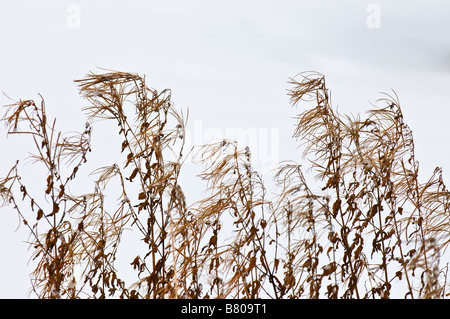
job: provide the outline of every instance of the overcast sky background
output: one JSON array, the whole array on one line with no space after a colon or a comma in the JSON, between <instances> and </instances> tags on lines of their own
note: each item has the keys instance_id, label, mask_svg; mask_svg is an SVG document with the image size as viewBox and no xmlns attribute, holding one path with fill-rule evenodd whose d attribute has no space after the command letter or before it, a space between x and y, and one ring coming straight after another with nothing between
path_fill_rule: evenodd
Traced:
<instances>
[{"instance_id":1,"label":"overcast sky background","mask_svg":"<svg viewBox=\"0 0 450 319\"><path fill-rule=\"evenodd\" d=\"M397 1L323 1L229 1L111 1L35 1L1 0L0 5L0 90L13 99L39 99L39 92L45 99L49 116L56 117L59 129L67 131L84 129L85 117L80 109L87 104L79 95L73 80L82 78L88 71L102 72L98 67L146 75L147 84L158 90L172 88L172 99L178 109L189 110L189 128L200 121L203 130L210 128L223 131L229 128L276 129L279 135L277 158L302 160L292 137L295 110L290 107L286 92L288 79L303 71L317 71L325 74L333 105L342 113L362 114L385 92L397 91L406 122L413 130L417 158L421 165L421 180L428 179L435 166L443 167L445 182L450 183L449 117L450 113L450 2L445 0ZM18 224L16 215L11 208L3 207L0 211L0 298L27 297L30 286L26 264L32 251L26 251L26 230L23 226L15 231ZM0 143L3 153L0 157L0 176L4 176L17 159L27 153L29 144L18 138L7 138L3 129L0 133ZM369 4L375 4L380 10L380 28L370 28L367 24ZM94 146L104 144L108 136L99 124L93 131ZM196 196L193 184L194 169L183 176L187 195ZM111 164L100 155L92 155L96 166ZM1 94L0 105L12 102ZM78 11L80 20L72 20Z\"/></svg>"}]
</instances>

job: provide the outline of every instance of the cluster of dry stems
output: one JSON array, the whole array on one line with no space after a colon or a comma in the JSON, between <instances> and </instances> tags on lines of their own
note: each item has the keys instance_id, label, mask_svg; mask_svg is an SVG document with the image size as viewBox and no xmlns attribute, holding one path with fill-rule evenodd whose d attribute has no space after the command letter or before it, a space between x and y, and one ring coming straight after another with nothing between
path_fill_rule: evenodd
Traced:
<instances>
[{"instance_id":1,"label":"cluster of dry stems","mask_svg":"<svg viewBox=\"0 0 450 319\"><path fill-rule=\"evenodd\" d=\"M149 88L139 75L121 72L102 74L89 73L84 79L76 81L82 95L90 104L84 109L88 117L84 132L67 137L56 129L55 121L47 118L44 101L38 105L32 99L8 105L3 119L9 134L29 135L35 143L34 160L45 168L44 185L41 194L30 194L19 170L18 161L0 182L0 192L3 204L10 204L30 231L33 256L32 291L40 298L390 298L443 298L448 295L447 278L448 263L442 261L450 238L450 195L443 182L439 168L425 184L419 181L411 129L404 123L397 96L387 96L378 102L384 105L370 110L365 120L341 115L331 108L324 76L313 73L304 73L291 80L289 94L294 107L301 101L311 101L315 106L298 113L294 136L300 143L320 191L313 190L307 182L301 166L293 161L282 162L274 175L278 195L268 199L262 176L252 168L251 150L228 139L194 149L196 163L205 167L199 177L207 182L206 197L188 206L179 180L180 170L184 160L185 118L174 109L169 89L159 92ZM87 160L91 151L91 124L97 120L113 120L117 125L123 162L99 168L94 173L97 177L90 194L71 194L69 186L79 178L79 169ZM136 256L126 262L134 273L134 282L126 282L116 267L116 259L127 232L139 233ZM114 186L121 196L111 199L104 194Z\"/></svg>"}]
</instances>

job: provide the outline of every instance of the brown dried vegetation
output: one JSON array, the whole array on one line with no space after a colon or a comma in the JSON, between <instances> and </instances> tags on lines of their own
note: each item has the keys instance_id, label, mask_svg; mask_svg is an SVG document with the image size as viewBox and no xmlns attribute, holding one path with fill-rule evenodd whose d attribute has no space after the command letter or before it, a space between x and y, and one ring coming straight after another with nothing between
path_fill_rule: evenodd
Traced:
<instances>
[{"instance_id":1,"label":"brown dried vegetation","mask_svg":"<svg viewBox=\"0 0 450 319\"><path fill-rule=\"evenodd\" d=\"M56 129L56 122L47 118L44 101L37 105L32 99L8 105L3 119L9 134L30 135L35 145L34 160L45 168L44 183L41 194L30 194L20 175L18 161L0 181L1 198L4 205L10 204L29 230L33 255L32 291L40 298L390 298L444 298L448 295L447 278L448 263L441 262L450 240L450 195L443 182L439 167L426 183L419 182L419 165L415 158L412 132L404 122L397 96L386 96L378 101L382 106L369 111L365 119L340 115L331 106L324 76L313 73L303 73L290 81L289 95L294 106L303 100L315 103L313 107L299 113L294 135L300 142L317 182L311 187L300 165L292 161L282 162L274 175L277 196L268 199L262 176L252 168L250 148L239 147L235 141L224 140L195 149L195 162L205 167L199 177L207 182L207 194L199 201L188 205L179 181L180 169L185 159L184 148L186 119L174 109L169 89L161 92L148 88L142 76L115 71L103 74L90 73L84 79L76 81L82 95L90 104L84 109L88 117L84 132L67 137ZM87 161L91 146L91 124L97 120L113 120L117 124L123 163L98 168L92 194L72 194L69 187L79 176L79 169ZM139 234L138 254L127 262L135 275L133 283L126 282L115 265L124 234L132 231ZM105 194L111 186L119 189L120 198L111 200Z\"/></svg>"}]
</instances>

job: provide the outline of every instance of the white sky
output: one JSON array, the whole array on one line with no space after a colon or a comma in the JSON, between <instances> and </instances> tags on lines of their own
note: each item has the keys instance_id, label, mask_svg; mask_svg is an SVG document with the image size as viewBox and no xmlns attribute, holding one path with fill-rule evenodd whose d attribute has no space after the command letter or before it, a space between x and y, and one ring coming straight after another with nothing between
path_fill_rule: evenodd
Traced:
<instances>
[{"instance_id":1,"label":"white sky","mask_svg":"<svg viewBox=\"0 0 450 319\"><path fill-rule=\"evenodd\" d=\"M34 1L2 0L0 4L0 90L13 99L39 99L38 92L45 98L49 116L56 116L60 130L83 130L85 118L80 108L87 104L79 96L73 80L81 78L89 71L101 72L98 67L138 73L146 76L148 85L158 90L170 87L176 107L190 112L188 128L200 120L203 130L210 128L224 132L228 128L277 129L279 133L278 158L301 160L292 136L295 111L289 105L286 93L288 79L301 71L318 71L325 75L334 106L338 106L341 113L364 113L381 96L378 92L390 92L393 88L399 96L406 123L413 129L417 158L421 165L421 179L428 178L436 165L444 168L444 179L450 184L449 115L450 55L450 2L443 0L364 1L360 0L328 1L234 1L142 1L135 0L121 1L104 0L90 1ZM26 251L26 229L22 226L16 232L17 216L10 208L1 208L0 241L0 298L26 297L30 286L26 266L31 251ZM7 138L4 129L0 133L1 149L5 151L0 157L0 176L4 176L16 159L27 153L29 144L20 144L24 139ZM373 2L380 10L380 28L368 28L366 21L370 14L367 9ZM102 124L94 127L94 140L101 145L108 136L102 129ZM191 184L195 170L186 172L185 183L188 195L197 196ZM93 166L107 165L101 155L92 155ZM1 94L0 104L5 105L11 102ZM79 8L79 26L74 15Z\"/></svg>"}]
</instances>

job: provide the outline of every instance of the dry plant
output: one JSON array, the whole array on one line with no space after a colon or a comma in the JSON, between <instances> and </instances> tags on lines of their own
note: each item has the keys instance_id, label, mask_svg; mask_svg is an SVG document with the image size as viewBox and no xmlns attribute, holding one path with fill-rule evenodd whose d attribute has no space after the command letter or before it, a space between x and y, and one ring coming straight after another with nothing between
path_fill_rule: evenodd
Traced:
<instances>
[{"instance_id":1,"label":"dry plant","mask_svg":"<svg viewBox=\"0 0 450 319\"><path fill-rule=\"evenodd\" d=\"M3 119L9 134L30 135L37 149L32 158L45 169L41 194L25 183L17 162L0 181L2 204L12 206L29 230L33 255L32 291L40 298L390 298L444 298L448 295L447 280L448 263L442 261L449 243L450 197L438 167L428 181L420 182L411 129L404 123L397 95L384 96L365 118L344 116L332 108L324 76L314 73L303 73L291 79L289 93L293 106L304 100L314 103L313 107L299 113L294 135L299 141L310 170L304 172L301 165L293 161L282 161L274 174L276 196L269 198L261 175L252 168L251 150L228 139L196 148L194 162L205 167L199 177L208 183L205 198L188 205L179 181L181 167L186 157L184 147L186 118L174 108L169 90L157 91L146 86L144 77L134 74L112 71L104 74L91 73L77 82L81 94L90 103L84 110L89 118L82 133L66 135L57 130L55 121L48 120L43 99L39 106L32 100L20 101L8 106ZM112 120L117 124L122 162L98 168L92 173L96 178L90 194L72 194L69 187L80 178L80 167L87 161L91 146L91 127L96 120ZM127 282L116 265L127 233L139 234L137 241L132 244L138 252L132 259L125 262L134 273L134 280ZM113 188L120 194L118 199L105 196ZM308 180L309 171L315 175L314 187Z\"/></svg>"}]
</instances>

